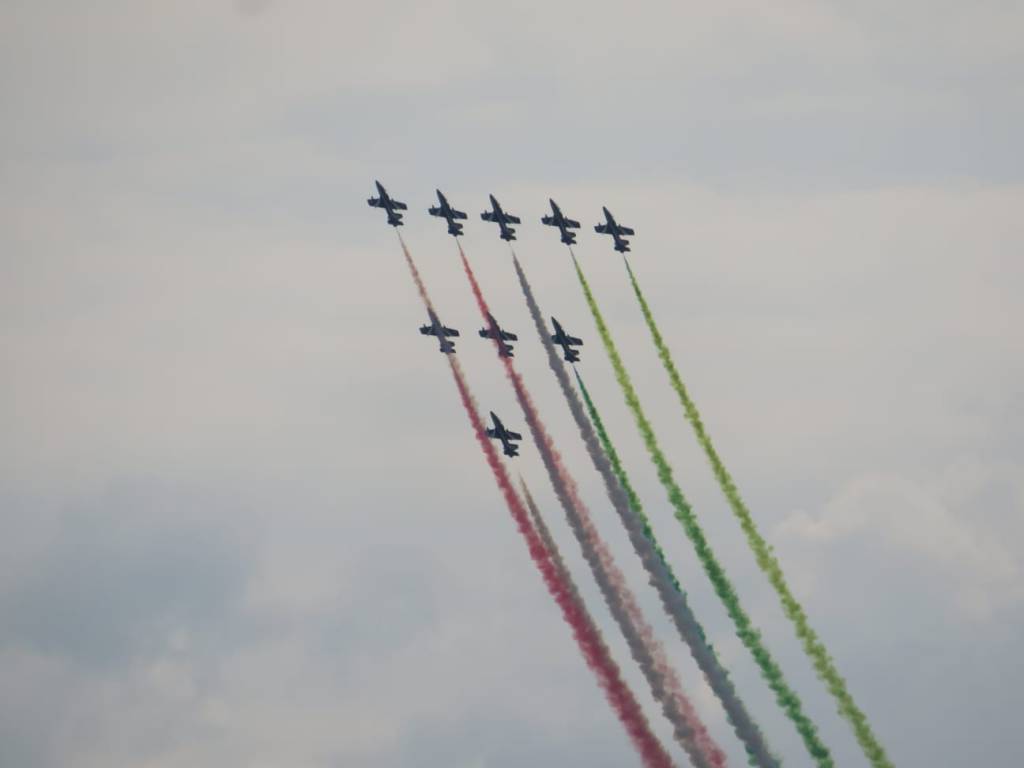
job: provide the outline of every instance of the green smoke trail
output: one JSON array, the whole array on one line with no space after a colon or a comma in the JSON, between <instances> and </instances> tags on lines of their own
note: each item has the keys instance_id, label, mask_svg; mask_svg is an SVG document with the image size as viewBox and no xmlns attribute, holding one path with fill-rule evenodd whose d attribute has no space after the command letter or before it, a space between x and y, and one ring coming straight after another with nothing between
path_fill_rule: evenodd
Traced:
<instances>
[{"instance_id":1,"label":"green smoke trail","mask_svg":"<svg viewBox=\"0 0 1024 768\"><path fill-rule=\"evenodd\" d=\"M848 720L864 753L874 768L892 768L892 764L870 726L865 715L855 703L827 650L809 624L805 611L792 594L780 566L771 549L759 532L733 480L717 453L706 431L700 415L679 374L629 263L624 259L633 289L661 360L699 442L707 457L720 487L739 522L759 566L777 592L785 614L794 625L797 634L817 673L837 702L839 714Z\"/></svg>"},{"instance_id":2,"label":"green smoke trail","mask_svg":"<svg viewBox=\"0 0 1024 768\"><path fill-rule=\"evenodd\" d=\"M677 591L683 592L683 588L674 573L660 545L655 536L648 517L643 510L642 504L632 485L608 434L594 403L579 373L574 369L574 373L590 418L604 450L636 516L641 522L644 535L652 544L659 558L665 566L669 579Z\"/></svg>"},{"instance_id":3,"label":"green smoke trail","mask_svg":"<svg viewBox=\"0 0 1024 768\"><path fill-rule=\"evenodd\" d=\"M689 504L674 479L672 470L658 444L652 428L643 411L630 378L624 366L580 266L573 254L573 261L578 278L602 341L613 367L619 384L675 513L694 547L703 568L734 624L739 638L751 653L780 706L795 726L807 750L820 768L832 768L834 763L828 748L820 739L815 725L804 712L800 698L787 684L777 663L761 640L760 634L742 607L734 588L714 553Z\"/></svg>"}]
</instances>

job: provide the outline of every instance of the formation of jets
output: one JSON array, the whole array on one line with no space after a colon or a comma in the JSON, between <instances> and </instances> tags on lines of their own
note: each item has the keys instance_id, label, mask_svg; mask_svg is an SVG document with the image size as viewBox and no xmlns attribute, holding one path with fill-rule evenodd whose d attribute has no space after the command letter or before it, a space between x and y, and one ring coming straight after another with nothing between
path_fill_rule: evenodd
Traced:
<instances>
[{"instance_id":1,"label":"formation of jets","mask_svg":"<svg viewBox=\"0 0 1024 768\"><path fill-rule=\"evenodd\" d=\"M455 343L449 339L461 336L459 331L444 325L433 311L429 311L429 323L420 327L420 334L436 337L439 342L439 352L446 354L455 354ZM492 315L488 313L488 325L478 331L479 337L495 341L500 357L514 357L514 352L510 343L519 340L517 335L502 328ZM558 321L551 317L554 333L549 337L553 343L562 347L564 359L572 364L580 361L580 352L574 348L583 345L582 339L569 335Z\"/></svg>"},{"instance_id":2,"label":"formation of jets","mask_svg":"<svg viewBox=\"0 0 1024 768\"><path fill-rule=\"evenodd\" d=\"M481 213L481 220L498 224L500 238L509 242L516 240L515 226L521 223L521 219L505 211L492 193L489 197L491 209ZM631 251L627 237L635 236L635 231L631 228L618 223L607 207L602 207L605 221L596 225L594 229L597 233L610 235L613 239L614 249L622 254ZM463 226L460 222L468 218L467 214L453 207L440 190L435 190L439 204L428 208L429 215L446 219L449 234L456 237L463 235ZM580 228L580 223L564 215L554 199L549 199L552 214L541 217L541 223L559 229L561 242L570 246L576 244L576 233L572 231ZM370 206L384 209L387 213L387 224L397 227L404 225L403 216L399 211L407 210L407 205L391 197L380 182L375 181L378 196L369 198L367 202Z\"/></svg>"},{"instance_id":3,"label":"formation of jets","mask_svg":"<svg viewBox=\"0 0 1024 768\"><path fill-rule=\"evenodd\" d=\"M516 239L515 225L522 223L520 218L506 212L492 193L489 197L491 208L481 214L481 219L498 225L500 239L510 242ZM427 208L429 215L446 220L448 234L457 237L463 235L463 222L468 215L452 206L440 190L436 190L438 204ZM429 322L419 328L421 334L436 337L442 354L455 354L455 344L451 339L460 336L459 330L444 325L433 310L428 310ZM576 230L580 229L580 223L566 216L554 200L550 198L551 214L541 217L541 223L559 229L560 241L570 247L576 243ZM376 181L377 196L368 198L370 207L381 208L387 213L387 224L396 227L404 225L402 212L409 208L406 204L391 197L381 183ZM635 235L634 230L618 223L608 209L603 207L605 221L594 226L595 232L612 236L614 249L623 254L630 251L628 237ZM513 358L512 342L519 340L517 335L502 328L493 316L488 314L488 324L478 331L480 337L495 342L500 357ZM494 426L486 429L487 437L500 441L504 455L510 457L518 456L519 447L516 442L522 440L522 435L506 428L493 411L489 412ZM551 320L554 332L550 337L551 341L562 348L564 360L570 363L580 362L580 352L575 348L583 345L582 339L570 335L553 316Z\"/></svg>"}]
</instances>

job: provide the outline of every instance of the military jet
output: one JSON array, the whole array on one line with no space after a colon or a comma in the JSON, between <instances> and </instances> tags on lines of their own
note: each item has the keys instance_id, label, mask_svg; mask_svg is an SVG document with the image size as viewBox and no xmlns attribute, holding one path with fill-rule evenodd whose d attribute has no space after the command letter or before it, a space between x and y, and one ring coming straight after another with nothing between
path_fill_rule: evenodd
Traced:
<instances>
[{"instance_id":1,"label":"military jet","mask_svg":"<svg viewBox=\"0 0 1024 768\"><path fill-rule=\"evenodd\" d=\"M453 236L457 237L463 234L463 226L455 220L466 220L467 214L452 207L440 190L436 190L439 205L430 207L427 211L430 215L443 218L447 220L448 228L448 233Z\"/></svg>"},{"instance_id":2,"label":"military jet","mask_svg":"<svg viewBox=\"0 0 1024 768\"><path fill-rule=\"evenodd\" d=\"M514 442L522 439L522 435L506 429L498 417L493 412L489 412L495 427L486 429L485 434L490 438L499 440L501 442L504 455L510 457L518 456L519 447Z\"/></svg>"},{"instance_id":3,"label":"military jet","mask_svg":"<svg viewBox=\"0 0 1024 768\"><path fill-rule=\"evenodd\" d=\"M572 245L576 242L575 238L576 234L568 230L580 228L580 223L565 217L559 207L552 199L548 199L552 209L552 215L542 217L541 222L546 225L558 227L561 234L561 242L567 245Z\"/></svg>"},{"instance_id":4,"label":"military jet","mask_svg":"<svg viewBox=\"0 0 1024 768\"><path fill-rule=\"evenodd\" d=\"M630 248L625 236L631 236L635 234L633 229L618 224L607 208L603 207L606 223L595 225L595 231L602 234L607 234L613 237L615 250L622 253L630 252Z\"/></svg>"},{"instance_id":5,"label":"military jet","mask_svg":"<svg viewBox=\"0 0 1024 768\"><path fill-rule=\"evenodd\" d=\"M481 214L481 218L486 221L497 223L500 229L500 236L502 240L511 241L516 239L515 229L508 225L522 223L518 217L505 213L498 202L493 195L489 196L492 207L492 211L486 211Z\"/></svg>"},{"instance_id":6,"label":"military jet","mask_svg":"<svg viewBox=\"0 0 1024 768\"><path fill-rule=\"evenodd\" d=\"M564 359L568 362L574 363L580 361L579 352L572 347L583 345L583 341L579 338L568 335L556 319L552 316L552 322L555 330L555 334L551 336L551 341L563 347Z\"/></svg>"},{"instance_id":7,"label":"military jet","mask_svg":"<svg viewBox=\"0 0 1024 768\"><path fill-rule=\"evenodd\" d=\"M379 197L375 198L373 197L369 198L367 202L372 207L384 208L387 212L387 223L395 227L403 225L402 214L396 212L407 209L407 205L391 198L386 191L380 182L376 180L375 184L378 191Z\"/></svg>"},{"instance_id":8,"label":"military jet","mask_svg":"<svg viewBox=\"0 0 1024 768\"><path fill-rule=\"evenodd\" d=\"M479 335L483 338L491 339L497 341L498 353L500 357L513 357L512 345L505 343L509 341L517 341L517 335L503 330L492 315L488 313L488 326L479 330Z\"/></svg>"},{"instance_id":9,"label":"military jet","mask_svg":"<svg viewBox=\"0 0 1024 768\"><path fill-rule=\"evenodd\" d=\"M455 352L455 347L454 342L448 340L448 337L457 337L460 335L458 330L443 326L436 314L432 310L428 310L430 320L430 324L419 327L420 333L424 335L437 337L440 345L440 352L450 354Z\"/></svg>"}]
</instances>

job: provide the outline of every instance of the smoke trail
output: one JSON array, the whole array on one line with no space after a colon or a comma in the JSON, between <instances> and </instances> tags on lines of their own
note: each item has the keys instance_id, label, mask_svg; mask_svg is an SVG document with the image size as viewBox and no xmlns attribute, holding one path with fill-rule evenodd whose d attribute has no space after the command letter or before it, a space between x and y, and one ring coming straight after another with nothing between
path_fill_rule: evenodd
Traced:
<instances>
[{"instance_id":1,"label":"smoke trail","mask_svg":"<svg viewBox=\"0 0 1024 768\"><path fill-rule=\"evenodd\" d=\"M703 629L692 612L685 595L658 542L640 501L630 482L590 395L578 372L574 369L575 376L592 422L607 458L629 501L629 507L657 559L659 566L654 569L661 583L653 582L660 593L669 592L662 598L666 609L701 669L709 685L721 702L737 735L744 744L751 763L760 766L779 766L780 762L769 750L760 729L751 717L728 676L707 640ZM671 593L662 585L668 581L672 589ZM648 555L640 555L646 564ZM673 592L679 596L672 600Z\"/></svg>"},{"instance_id":2,"label":"smoke trail","mask_svg":"<svg viewBox=\"0 0 1024 768\"><path fill-rule=\"evenodd\" d=\"M863 712L858 708L826 649L812 628L802 607L791 593L779 563L758 530L734 482L717 453L705 429L699 413L683 383L628 261L624 259L629 278L662 363L681 402L698 440L707 457L719 484L742 528L759 566L777 592L786 616L793 622L798 636L817 673L837 701L839 713L851 724L857 740L868 759L875 768L892 768L892 764L873 732Z\"/></svg>"},{"instance_id":3,"label":"smoke trail","mask_svg":"<svg viewBox=\"0 0 1024 768\"><path fill-rule=\"evenodd\" d=\"M582 601L576 584L547 525L534 501L531 493L521 475L519 479L524 499L530 514L531 520L537 533L547 550L556 569L569 590L577 600Z\"/></svg>"},{"instance_id":4,"label":"smoke trail","mask_svg":"<svg viewBox=\"0 0 1024 768\"><path fill-rule=\"evenodd\" d=\"M751 718L728 677L707 641L702 628L691 610L685 595L657 545L647 520L634 493L621 481L624 476L618 464L618 474L605 450L611 445L606 442L604 448L578 398L545 325L540 308L520 262L513 256L513 262L521 288L537 332L546 351L549 365L557 380L592 461L603 480L607 494L628 533L631 542L662 602L664 608L700 667L713 691L720 700L737 734L755 765L777 767L779 763L770 752L760 730ZM720 754L720 750L699 721L691 724L701 748L709 755ZM591 417L597 414L591 409Z\"/></svg>"},{"instance_id":5,"label":"smoke trail","mask_svg":"<svg viewBox=\"0 0 1024 768\"><path fill-rule=\"evenodd\" d=\"M476 437L514 520L527 545L530 555L539 571L549 592L559 606L583 656L646 766L650 768L672 768L672 761L650 726L634 695L622 677L618 666L612 658L600 632L579 597L560 576L559 570L531 522L492 443L488 438L475 401L469 389L457 360L451 355L446 355L453 377ZM433 306L418 270L399 232L399 238L405 258L422 300L428 309L433 311Z\"/></svg>"},{"instance_id":6,"label":"smoke trail","mask_svg":"<svg viewBox=\"0 0 1024 768\"><path fill-rule=\"evenodd\" d=\"M499 356L514 390L553 487L605 601L646 681L672 727L675 738L698 768L707 768L722 764L710 761L702 751L696 748L694 732L685 713L692 708L682 691L682 687L661 646L643 615L612 555L599 535L586 507L579 497L576 484L564 466L560 455L542 423L531 397L510 358ZM486 321L491 313L470 265L459 243L460 256L481 314Z\"/></svg>"},{"instance_id":7,"label":"smoke trail","mask_svg":"<svg viewBox=\"0 0 1024 768\"><path fill-rule=\"evenodd\" d=\"M653 430L642 409L637 396L580 266L573 253L573 263L587 302L618 381L662 484L666 490L676 516L694 547L697 555L716 592L734 623L738 636L751 653L783 710L796 727L808 752L821 768L831 768L834 764L829 750L820 739L815 725L805 714L799 697L787 684L777 663L761 640L760 635L741 605L735 590L710 546L692 510L675 481L672 470L660 449Z\"/></svg>"}]
</instances>

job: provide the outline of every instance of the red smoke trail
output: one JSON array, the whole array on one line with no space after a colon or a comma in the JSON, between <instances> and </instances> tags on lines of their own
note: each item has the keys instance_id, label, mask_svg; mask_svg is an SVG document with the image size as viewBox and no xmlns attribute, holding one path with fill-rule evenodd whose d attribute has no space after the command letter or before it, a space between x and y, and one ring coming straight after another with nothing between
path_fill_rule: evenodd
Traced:
<instances>
[{"instance_id":1,"label":"red smoke trail","mask_svg":"<svg viewBox=\"0 0 1024 768\"><path fill-rule=\"evenodd\" d=\"M684 692L679 678L664 649L647 621L614 558L595 526L587 508L580 497L574 480L567 470L553 441L545 428L529 393L511 358L501 356L507 376L512 384L543 458L549 458L556 477L551 478L557 490L563 490L567 499L582 533L581 545L594 553L613 593L612 597L621 607L629 626L622 626L623 633L632 633L640 645L639 651L649 659L658 684L663 687L669 701L682 718L681 728L689 731L682 744L696 764L721 768L726 765L725 755L709 734L689 698ZM483 319L487 322L491 312L460 243L456 240L463 266ZM643 669L645 662L634 656ZM661 703L665 702L654 690ZM608 604L614 614L615 606ZM676 727L676 718L670 717Z\"/></svg>"},{"instance_id":2,"label":"red smoke trail","mask_svg":"<svg viewBox=\"0 0 1024 768\"><path fill-rule=\"evenodd\" d=\"M518 529L525 539L531 557L539 570L549 592L558 604L588 666L594 672L599 684L648 768L673 768L671 759L651 729L643 712L620 672L598 630L584 607L561 577L547 550L534 527L491 441L486 437L485 428L460 366L454 355L446 355L464 407L473 427L474 432ZM434 309L421 277L404 242L399 234L404 255L423 302L430 311Z\"/></svg>"}]
</instances>

